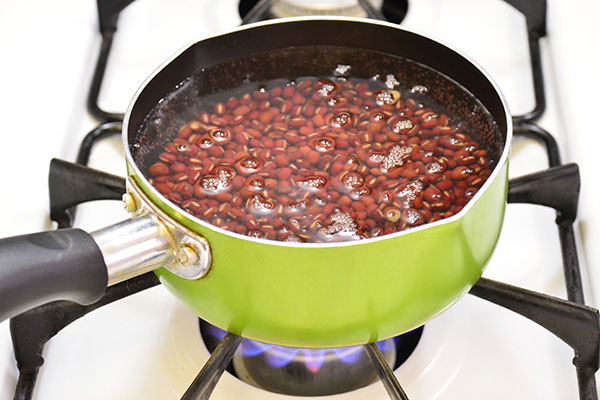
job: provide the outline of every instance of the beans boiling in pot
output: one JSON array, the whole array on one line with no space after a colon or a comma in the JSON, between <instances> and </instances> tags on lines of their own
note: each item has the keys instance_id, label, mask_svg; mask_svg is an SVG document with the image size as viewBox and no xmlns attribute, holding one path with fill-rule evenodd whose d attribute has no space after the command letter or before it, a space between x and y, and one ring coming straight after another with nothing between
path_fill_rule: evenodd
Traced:
<instances>
[{"instance_id":1,"label":"beans boiling in pot","mask_svg":"<svg viewBox=\"0 0 600 400\"><path fill-rule=\"evenodd\" d=\"M442 112L440 106L419 102L420 91L405 90L371 80L305 78L285 85L271 82L217 104L181 127L176 138L167 144L155 163L146 172L151 184L161 193L188 213L217 227L252 237L293 242L324 242L370 238L396 232L449 217L459 212L476 193L490 175L491 169L486 150L457 122Z\"/></svg>"}]
</instances>

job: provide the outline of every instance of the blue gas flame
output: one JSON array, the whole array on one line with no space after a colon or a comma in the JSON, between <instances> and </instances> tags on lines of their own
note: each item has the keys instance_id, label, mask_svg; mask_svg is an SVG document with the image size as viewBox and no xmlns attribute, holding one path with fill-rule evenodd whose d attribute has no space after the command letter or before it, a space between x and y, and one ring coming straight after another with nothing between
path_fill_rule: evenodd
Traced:
<instances>
[{"instance_id":1,"label":"blue gas flame","mask_svg":"<svg viewBox=\"0 0 600 400\"><path fill-rule=\"evenodd\" d=\"M334 354L336 358L345 363L350 364L357 362L361 355L362 346L356 346L336 348L320 349L316 349L294 348L264 343L244 338L237 352L244 357L253 357L264 354L270 365L276 368L281 368L287 365L294 359L300 359L304 361L306 368L310 371L315 373L319 371L325 360L329 355ZM226 331L220 329L212 325L208 324L209 333L216 339L221 340L225 337ZM391 349L394 345L394 338L390 338L376 343L380 350L385 353Z\"/></svg>"}]
</instances>

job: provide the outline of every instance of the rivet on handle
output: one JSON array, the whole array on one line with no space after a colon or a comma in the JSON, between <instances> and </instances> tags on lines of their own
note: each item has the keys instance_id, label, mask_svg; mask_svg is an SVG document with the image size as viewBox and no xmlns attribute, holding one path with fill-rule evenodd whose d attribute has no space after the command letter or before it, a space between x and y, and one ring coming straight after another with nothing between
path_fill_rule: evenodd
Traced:
<instances>
[{"instance_id":1,"label":"rivet on handle","mask_svg":"<svg viewBox=\"0 0 600 400\"><path fill-rule=\"evenodd\" d=\"M179 265L184 267L187 266L191 266L197 263L199 259L199 257L196 251L192 246L188 245L183 245L176 251L176 258Z\"/></svg>"},{"instance_id":2,"label":"rivet on handle","mask_svg":"<svg viewBox=\"0 0 600 400\"><path fill-rule=\"evenodd\" d=\"M140 207L140 206L133 195L127 192L123 194L122 198L123 204L125 211L129 213L133 213L137 212Z\"/></svg>"}]
</instances>

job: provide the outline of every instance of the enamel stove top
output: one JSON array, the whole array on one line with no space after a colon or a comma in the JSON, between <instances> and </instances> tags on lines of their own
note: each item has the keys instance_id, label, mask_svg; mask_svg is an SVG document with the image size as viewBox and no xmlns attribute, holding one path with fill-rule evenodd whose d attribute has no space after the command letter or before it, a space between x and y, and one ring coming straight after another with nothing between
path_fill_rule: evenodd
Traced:
<instances>
[{"instance_id":1,"label":"enamel stove top","mask_svg":"<svg viewBox=\"0 0 600 400\"><path fill-rule=\"evenodd\" d=\"M81 139L98 124L85 112L86 97L100 45L95 1L62 2L5 2L0 5L0 49L4 54L0 79L2 122L0 169L3 183L1 237L54 228L48 218L47 170L51 157L74 160ZM103 307L70 324L48 342L32 399L180 399L210 355L199 336L197 318L159 285ZM415 352L394 373L410 399L579 399L572 349L543 328L513 312L471 295L427 324ZM598 196L596 150L600 146L594 117L599 105L596 71L600 70L600 51L595 30L600 4L586 0L575 3L548 1L547 36L540 41L547 102L546 111L537 123L557 139L563 161L579 163L582 180L579 214L575 226L587 305L597 307L600 294L600 249L600 213L595 209ZM159 64L190 41L225 31L240 24L237 0L167 2L156 0L136 0L121 13L99 101L101 109L123 113L138 86ZM507 3L497 0L421 0L412 2L402 25L439 39L468 54L493 76L505 95L514 116L528 113L535 106L524 17ZM497 249L483 277L566 299L561 249L553 209L528 204L507 205L505 223ZM512 143L510 178L548 168L547 152L537 141L519 136ZM120 202L104 201L80 205L75 225L89 231L126 218ZM0 400L12 398L18 376L7 322L0 323ZM124 177L125 165L119 137L101 140L90 155L89 166ZM211 399L272 399L289 398L249 386L225 371ZM324 398L347 399L389 399L381 381L368 386L349 393Z\"/></svg>"}]
</instances>

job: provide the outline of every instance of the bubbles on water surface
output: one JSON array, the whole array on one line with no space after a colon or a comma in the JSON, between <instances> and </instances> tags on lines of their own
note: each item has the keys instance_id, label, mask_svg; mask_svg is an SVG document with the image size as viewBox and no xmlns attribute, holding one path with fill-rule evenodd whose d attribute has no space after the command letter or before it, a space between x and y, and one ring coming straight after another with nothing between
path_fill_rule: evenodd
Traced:
<instances>
[{"instance_id":1,"label":"bubbles on water surface","mask_svg":"<svg viewBox=\"0 0 600 400\"><path fill-rule=\"evenodd\" d=\"M428 89L426 86L422 85L414 85L411 89L411 93L418 94L426 94L428 93Z\"/></svg>"},{"instance_id":2,"label":"bubbles on water surface","mask_svg":"<svg viewBox=\"0 0 600 400\"><path fill-rule=\"evenodd\" d=\"M336 236L348 238L354 237L356 239L358 238L356 234L357 232L357 225L352 216L349 212L343 212L338 209L328 218L333 222L321 231L325 236Z\"/></svg>"},{"instance_id":3,"label":"bubbles on water surface","mask_svg":"<svg viewBox=\"0 0 600 400\"><path fill-rule=\"evenodd\" d=\"M389 89L393 89L401 84L399 82L393 74L388 74L387 76L386 74L385 86Z\"/></svg>"},{"instance_id":4,"label":"bubbles on water surface","mask_svg":"<svg viewBox=\"0 0 600 400\"><path fill-rule=\"evenodd\" d=\"M338 64L336 68L335 68L333 72L334 76L343 77L348 76L350 72L351 68L351 66L350 65L346 65Z\"/></svg>"},{"instance_id":5,"label":"bubbles on water surface","mask_svg":"<svg viewBox=\"0 0 600 400\"><path fill-rule=\"evenodd\" d=\"M405 162L410 156L413 151L413 148L408 146L394 145L390 150L387 156L382 159L381 165L382 169L387 171L393 168L403 166Z\"/></svg>"}]
</instances>

